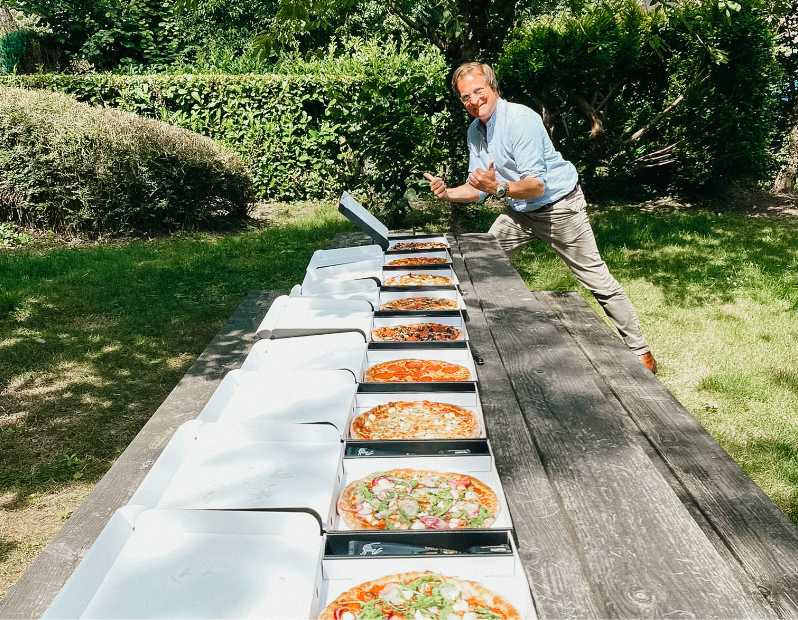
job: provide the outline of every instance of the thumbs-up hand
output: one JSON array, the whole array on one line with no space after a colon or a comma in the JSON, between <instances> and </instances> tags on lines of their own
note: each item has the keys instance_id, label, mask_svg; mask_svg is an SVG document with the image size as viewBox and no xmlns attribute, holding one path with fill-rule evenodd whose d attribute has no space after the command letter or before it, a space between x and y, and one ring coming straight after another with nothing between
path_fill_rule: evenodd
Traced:
<instances>
[{"instance_id":1,"label":"thumbs-up hand","mask_svg":"<svg viewBox=\"0 0 798 620\"><path fill-rule=\"evenodd\" d=\"M493 161L491 161L487 170L478 168L471 172L468 179L468 183L477 189L490 194L494 194L498 187L498 182L496 178Z\"/></svg>"},{"instance_id":2,"label":"thumbs-up hand","mask_svg":"<svg viewBox=\"0 0 798 620\"><path fill-rule=\"evenodd\" d=\"M436 197L443 200L447 200L447 187L445 181L440 177L436 177L427 172L422 175L430 182L430 189Z\"/></svg>"}]
</instances>

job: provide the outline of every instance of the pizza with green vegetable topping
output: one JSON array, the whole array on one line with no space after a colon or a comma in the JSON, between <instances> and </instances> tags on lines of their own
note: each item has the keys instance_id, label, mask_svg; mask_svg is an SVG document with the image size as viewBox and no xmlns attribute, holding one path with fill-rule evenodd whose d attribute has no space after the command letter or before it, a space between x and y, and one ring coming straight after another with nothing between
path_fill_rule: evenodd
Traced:
<instances>
[{"instance_id":1,"label":"pizza with green vegetable topping","mask_svg":"<svg viewBox=\"0 0 798 620\"><path fill-rule=\"evenodd\" d=\"M510 603L478 583L432 573L409 572L383 577L357 586L345 592L326 607L319 616L319 620L407 620L423 618L427 620L520 620L520 614Z\"/></svg>"},{"instance_id":2,"label":"pizza with green vegetable topping","mask_svg":"<svg viewBox=\"0 0 798 620\"><path fill-rule=\"evenodd\" d=\"M340 496L337 506L342 519L350 529L403 530L486 528L494 523L500 511L500 502L492 489L472 476L458 473L445 473L423 470L397 469L384 472L378 472L348 484Z\"/></svg>"}]
</instances>

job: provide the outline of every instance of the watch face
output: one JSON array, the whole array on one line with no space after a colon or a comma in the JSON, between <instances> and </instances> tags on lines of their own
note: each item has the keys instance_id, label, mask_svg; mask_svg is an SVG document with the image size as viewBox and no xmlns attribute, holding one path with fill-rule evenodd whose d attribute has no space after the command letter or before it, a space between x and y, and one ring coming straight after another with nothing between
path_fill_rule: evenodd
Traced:
<instances>
[{"instance_id":1,"label":"watch face","mask_svg":"<svg viewBox=\"0 0 798 620\"><path fill-rule=\"evenodd\" d=\"M500 182L500 184L498 190L497 190L495 195L499 198L503 198L507 192L508 190L508 186L506 182Z\"/></svg>"}]
</instances>

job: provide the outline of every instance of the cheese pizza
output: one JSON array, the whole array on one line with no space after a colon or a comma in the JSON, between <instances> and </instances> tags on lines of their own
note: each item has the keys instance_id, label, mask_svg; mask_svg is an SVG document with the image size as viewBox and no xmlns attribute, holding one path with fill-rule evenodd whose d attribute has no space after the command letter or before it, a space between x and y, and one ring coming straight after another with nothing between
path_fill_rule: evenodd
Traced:
<instances>
[{"instance_id":1,"label":"cheese pizza","mask_svg":"<svg viewBox=\"0 0 798 620\"><path fill-rule=\"evenodd\" d=\"M480 430L478 417L473 411L453 404L425 400L390 402L376 406L354 417L350 427L350 432L353 439L362 440L451 439L479 438Z\"/></svg>"},{"instance_id":2,"label":"cheese pizza","mask_svg":"<svg viewBox=\"0 0 798 620\"><path fill-rule=\"evenodd\" d=\"M414 266L434 264L444 264L448 263L448 259L441 257L430 257L421 256L417 257L411 257L396 259L388 263L388 266Z\"/></svg>"},{"instance_id":3,"label":"cheese pizza","mask_svg":"<svg viewBox=\"0 0 798 620\"><path fill-rule=\"evenodd\" d=\"M391 277L384 280L382 284L386 286L445 286L453 284L449 277L420 273L415 274L408 274Z\"/></svg>"},{"instance_id":4,"label":"cheese pizza","mask_svg":"<svg viewBox=\"0 0 798 620\"><path fill-rule=\"evenodd\" d=\"M410 297L406 298L394 299L381 304L380 310L385 311L402 311L425 310L429 311L448 310L456 310L459 306L457 300L443 298L425 297Z\"/></svg>"},{"instance_id":5,"label":"cheese pizza","mask_svg":"<svg viewBox=\"0 0 798 620\"><path fill-rule=\"evenodd\" d=\"M426 382L449 381L472 381L471 371L466 367L453 363L437 360L415 359L397 359L373 365L365 371L364 382Z\"/></svg>"},{"instance_id":6,"label":"cheese pizza","mask_svg":"<svg viewBox=\"0 0 798 620\"><path fill-rule=\"evenodd\" d=\"M385 620L392 619L467 620L520 620L520 614L508 601L476 582L428 572L409 572L385 576L359 585L343 593L327 606L319 616L319 620L358 620L362 619Z\"/></svg>"},{"instance_id":7,"label":"cheese pizza","mask_svg":"<svg viewBox=\"0 0 798 620\"><path fill-rule=\"evenodd\" d=\"M494 491L484 483L469 475L450 472L446 473L424 470L396 469L383 472L376 472L362 479L353 481L345 487L337 503L338 512L346 525L353 530L407 530L479 528L486 528L493 524L500 511L500 503Z\"/></svg>"}]
</instances>

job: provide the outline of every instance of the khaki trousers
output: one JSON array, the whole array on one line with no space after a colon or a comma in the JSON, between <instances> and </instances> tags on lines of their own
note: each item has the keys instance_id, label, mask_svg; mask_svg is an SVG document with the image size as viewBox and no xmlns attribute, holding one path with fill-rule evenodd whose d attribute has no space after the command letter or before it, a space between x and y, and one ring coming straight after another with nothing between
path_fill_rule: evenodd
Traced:
<instances>
[{"instance_id":1,"label":"khaki trousers","mask_svg":"<svg viewBox=\"0 0 798 620\"><path fill-rule=\"evenodd\" d=\"M508 257L512 257L523 245L536 238L550 245L570 269L579 283L590 291L616 326L621 337L634 354L641 355L650 350L640 329L634 309L618 281L613 277L599 253L591 226L586 213L586 202L580 187L573 192L555 203L536 211L519 212L507 207L494 223L489 231L496 239Z\"/></svg>"}]
</instances>

